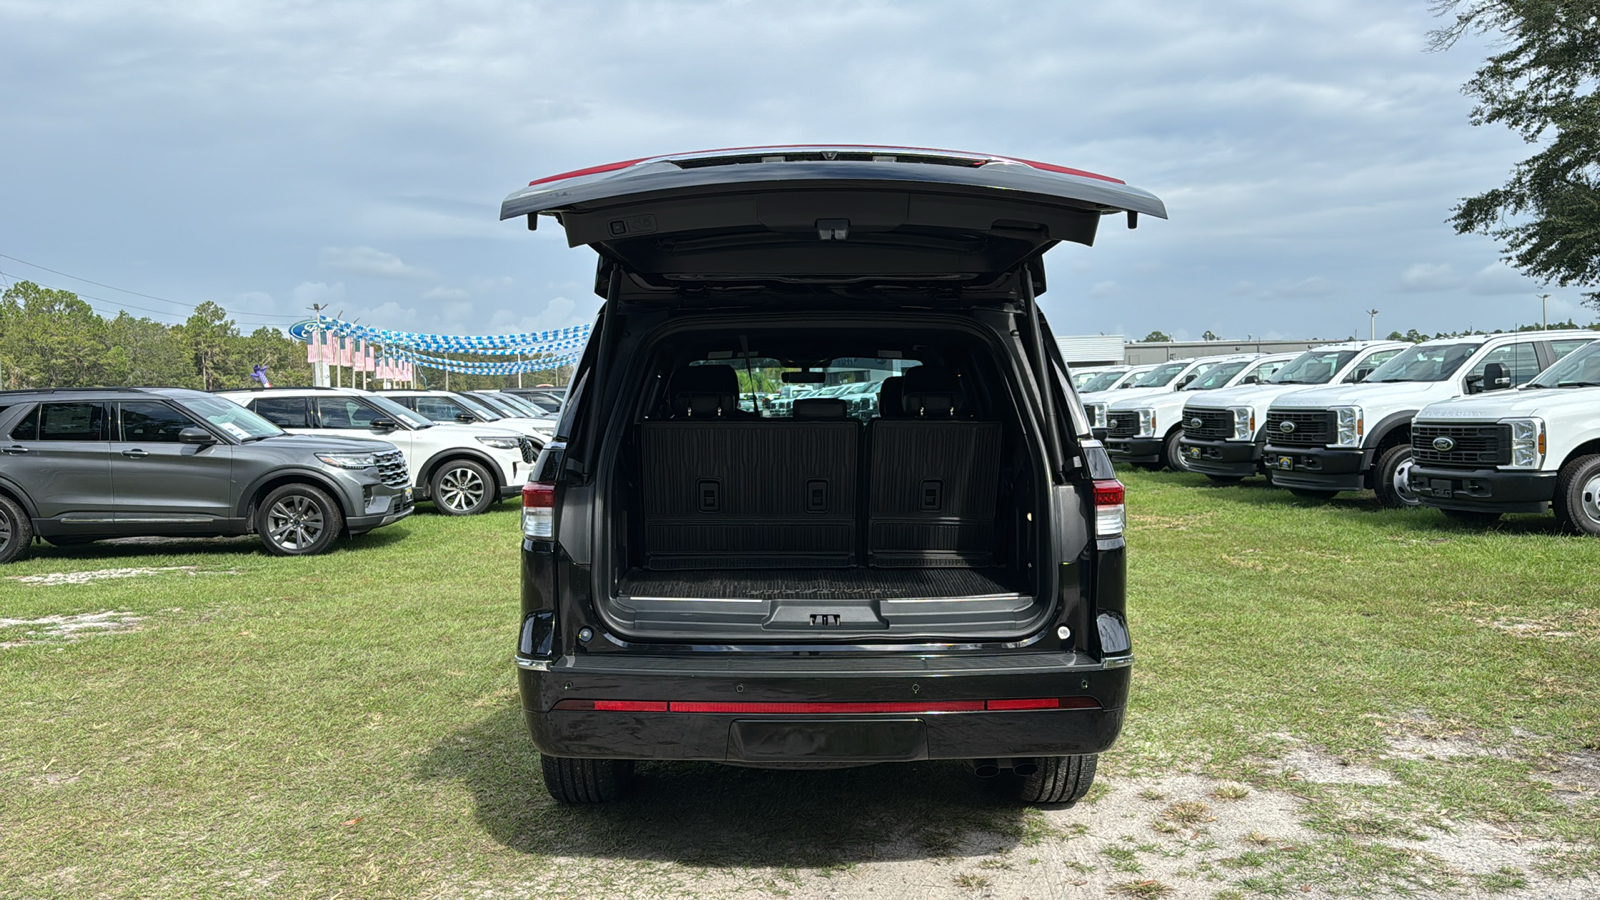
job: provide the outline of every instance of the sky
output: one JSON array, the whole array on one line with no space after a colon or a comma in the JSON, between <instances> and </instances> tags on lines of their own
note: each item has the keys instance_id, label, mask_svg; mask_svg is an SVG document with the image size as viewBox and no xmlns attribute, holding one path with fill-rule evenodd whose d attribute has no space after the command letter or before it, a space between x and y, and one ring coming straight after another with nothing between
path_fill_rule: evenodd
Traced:
<instances>
[{"instance_id":1,"label":"sky","mask_svg":"<svg viewBox=\"0 0 1600 900\"><path fill-rule=\"evenodd\" d=\"M1504 328L1540 321L1543 292L1551 319L1595 320L1576 288L1545 287L1504 266L1493 238L1456 235L1446 221L1458 199L1498 186L1530 148L1501 125L1471 126L1472 101L1459 90L1494 46L1479 37L1430 53L1428 0L1213 0L1209 2L865 2L528 2L449 2L0 0L0 286L21 278L78 292L99 309L179 322L201 301L222 304L246 331L305 318L312 303L379 329L468 334L538 331L592 320L594 252L567 246L560 229L497 221L500 200L533 178L615 160L715 147L795 143L864 143L940 147L1039 159L1119 177L1164 199L1171 220L1142 219L1136 232L1108 219L1095 247L1064 245L1049 252L1043 306L1055 333L1292 338L1366 337L1373 308L1379 333Z\"/></svg>"}]
</instances>

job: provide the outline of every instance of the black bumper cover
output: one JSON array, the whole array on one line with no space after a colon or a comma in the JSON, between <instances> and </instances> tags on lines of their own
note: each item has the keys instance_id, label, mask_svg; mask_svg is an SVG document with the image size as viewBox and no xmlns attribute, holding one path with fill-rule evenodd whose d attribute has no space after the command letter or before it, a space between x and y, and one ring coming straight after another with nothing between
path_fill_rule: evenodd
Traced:
<instances>
[{"instance_id":1,"label":"black bumper cover","mask_svg":"<svg viewBox=\"0 0 1600 900\"><path fill-rule=\"evenodd\" d=\"M1184 438L1180 439L1180 451L1190 470L1202 474L1237 477L1248 477L1259 473L1262 456L1262 445L1255 442Z\"/></svg>"},{"instance_id":2,"label":"black bumper cover","mask_svg":"<svg viewBox=\"0 0 1600 900\"><path fill-rule=\"evenodd\" d=\"M1320 447L1280 447L1269 443L1263 448L1262 461L1264 468L1271 472L1273 484L1278 487L1333 491L1358 491L1367 488L1367 474L1373 463L1371 449L1331 449ZM1283 456L1292 460L1292 468L1283 468L1278 463Z\"/></svg>"},{"instance_id":3,"label":"black bumper cover","mask_svg":"<svg viewBox=\"0 0 1600 900\"><path fill-rule=\"evenodd\" d=\"M1518 512L1539 513L1547 511L1554 495L1558 473L1553 471L1527 471L1509 472L1492 469L1463 469L1413 464L1409 474L1411 486L1422 504L1434 508L1489 512Z\"/></svg>"},{"instance_id":4,"label":"black bumper cover","mask_svg":"<svg viewBox=\"0 0 1600 900\"><path fill-rule=\"evenodd\" d=\"M1164 449L1164 440L1157 438L1108 438L1105 443L1107 451L1113 460L1141 463L1160 462Z\"/></svg>"}]
</instances>

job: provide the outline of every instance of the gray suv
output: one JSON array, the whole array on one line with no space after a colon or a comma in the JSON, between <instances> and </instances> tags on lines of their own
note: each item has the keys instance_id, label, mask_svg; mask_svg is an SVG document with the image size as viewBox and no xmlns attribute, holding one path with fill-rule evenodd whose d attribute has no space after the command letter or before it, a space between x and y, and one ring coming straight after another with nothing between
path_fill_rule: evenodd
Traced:
<instances>
[{"instance_id":1,"label":"gray suv","mask_svg":"<svg viewBox=\"0 0 1600 900\"><path fill-rule=\"evenodd\" d=\"M201 392L177 389L102 388L0 392L0 564L19 558L36 535L59 547L124 536L211 536L257 533L268 551L276 555L309 555L327 550L342 532L354 535L403 519L414 509L405 462L396 447L381 441L292 435L237 404Z\"/></svg>"}]
</instances>

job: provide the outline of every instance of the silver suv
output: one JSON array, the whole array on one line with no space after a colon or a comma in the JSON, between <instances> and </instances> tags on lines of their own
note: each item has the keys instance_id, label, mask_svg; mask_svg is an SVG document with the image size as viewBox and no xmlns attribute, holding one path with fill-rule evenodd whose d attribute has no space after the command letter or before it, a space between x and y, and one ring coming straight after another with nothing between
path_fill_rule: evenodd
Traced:
<instances>
[{"instance_id":1,"label":"silver suv","mask_svg":"<svg viewBox=\"0 0 1600 900\"><path fill-rule=\"evenodd\" d=\"M306 555L326 551L341 534L357 535L404 518L414 509L404 460L394 446L383 441L294 436L242 407L205 393L178 389L105 388L0 392L0 564L20 557L35 536L62 547L113 537L259 535L267 551L277 555Z\"/></svg>"}]
</instances>

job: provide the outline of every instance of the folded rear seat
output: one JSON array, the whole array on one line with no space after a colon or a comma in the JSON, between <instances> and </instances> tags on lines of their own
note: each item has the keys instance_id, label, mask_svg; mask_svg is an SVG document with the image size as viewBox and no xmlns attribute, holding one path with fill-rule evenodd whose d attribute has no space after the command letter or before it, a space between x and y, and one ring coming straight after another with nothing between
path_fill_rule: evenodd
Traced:
<instances>
[{"instance_id":1,"label":"folded rear seat","mask_svg":"<svg viewBox=\"0 0 1600 900\"><path fill-rule=\"evenodd\" d=\"M795 418L758 418L737 409L738 379L729 366L707 365L680 368L669 381L670 419L645 421L641 426L640 445L646 566L651 569L847 568L856 562L860 423L844 417L844 403L829 407L826 400L796 402Z\"/></svg>"},{"instance_id":2,"label":"folded rear seat","mask_svg":"<svg viewBox=\"0 0 1600 900\"><path fill-rule=\"evenodd\" d=\"M965 418L967 404L958 377L929 365L908 370L899 386L900 409L881 409L882 417L869 424L869 488L868 548L870 564L879 567L978 567L994 565L994 522L999 479L1000 423Z\"/></svg>"}]
</instances>

